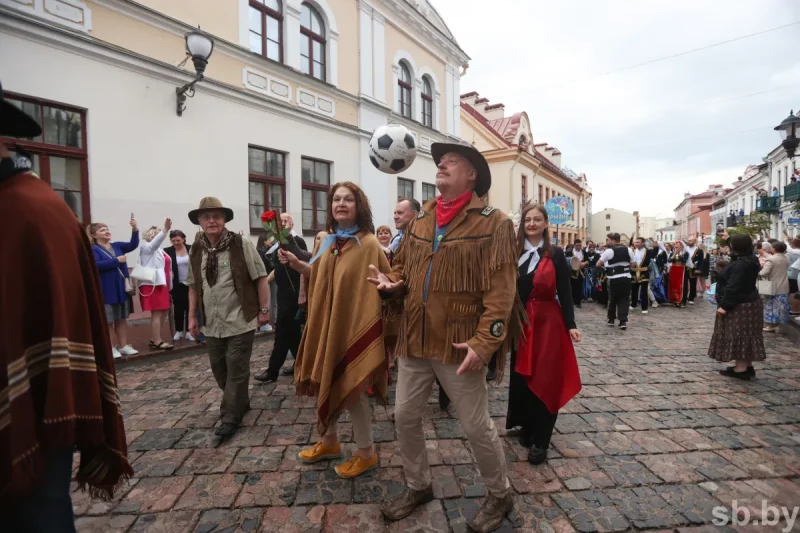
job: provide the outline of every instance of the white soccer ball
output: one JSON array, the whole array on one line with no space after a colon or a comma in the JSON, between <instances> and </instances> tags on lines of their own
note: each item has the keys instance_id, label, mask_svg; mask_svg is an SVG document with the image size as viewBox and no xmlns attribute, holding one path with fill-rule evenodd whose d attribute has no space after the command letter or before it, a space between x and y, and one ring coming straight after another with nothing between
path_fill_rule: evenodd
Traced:
<instances>
[{"instance_id":1,"label":"white soccer ball","mask_svg":"<svg viewBox=\"0 0 800 533\"><path fill-rule=\"evenodd\" d=\"M369 143L369 156L373 165L382 172L389 174L397 174L409 168L415 159L417 151L415 139L406 127L398 124L388 124L376 129Z\"/></svg>"}]
</instances>

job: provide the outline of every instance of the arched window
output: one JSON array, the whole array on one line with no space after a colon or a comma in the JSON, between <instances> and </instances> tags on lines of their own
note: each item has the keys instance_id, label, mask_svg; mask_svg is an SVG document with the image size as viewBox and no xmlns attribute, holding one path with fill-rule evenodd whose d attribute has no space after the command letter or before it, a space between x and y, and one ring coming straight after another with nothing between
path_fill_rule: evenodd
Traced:
<instances>
[{"instance_id":1,"label":"arched window","mask_svg":"<svg viewBox=\"0 0 800 533\"><path fill-rule=\"evenodd\" d=\"M326 70L325 49L326 45L324 21L316 9L303 2L300 20L301 24L301 37L300 41L301 61L301 68L303 72L323 81L326 81Z\"/></svg>"},{"instance_id":2,"label":"arched window","mask_svg":"<svg viewBox=\"0 0 800 533\"><path fill-rule=\"evenodd\" d=\"M249 0L249 47L251 51L275 61L282 62L283 58L282 35L282 24L283 20L281 0Z\"/></svg>"},{"instance_id":3,"label":"arched window","mask_svg":"<svg viewBox=\"0 0 800 533\"><path fill-rule=\"evenodd\" d=\"M433 129L433 90L429 79L427 76L423 78L423 88L421 97L422 103L422 121L423 125Z\"/></svg>"},{"instance_id":4,"label":"arched window","mask_svg":"<svg viewBox=\"0 0 800 533\"><path fill-rule=\"evenodd\" d=\"M410 118L412 117L411 110L412 78L409 70L407 66L404 62L400 62L400 76L398 77L399 93L399 99L398 101L400 114L405 117Z\"/></svg>"}]
</instances>

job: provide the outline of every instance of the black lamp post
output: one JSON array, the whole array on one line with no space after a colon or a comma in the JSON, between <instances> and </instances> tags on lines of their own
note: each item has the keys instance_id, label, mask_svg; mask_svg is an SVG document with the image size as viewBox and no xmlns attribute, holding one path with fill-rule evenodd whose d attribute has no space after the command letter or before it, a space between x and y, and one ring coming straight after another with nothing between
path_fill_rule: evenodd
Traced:
<instances>
[{"instance_id":1,"label":"black lamp post","mask_svg":"<svg viewBox=\"0 0 800 533\"><path fill-rule=\"evenodd\" d=\"M774 129L779 132L783 141L782 145L790 159L794 157L796 150L800 144L800 140L798 137L798 130L800 130L800 116L795 115L791 110L790 115L785 119L776 127Z\"/></svg>"},{"instance_id":2,"label":"black lamp post","mask_svg":"<svg viewBox=\"0 0 800 533\"><path fill-rule=\"evenodd\" d=\"M194 85L204 79L204 72L214 48L214 43L210 36L201 31L199 28L188 33L185 35L187 55L191 57L196 71L196 75L195 79L181 87L176 88L177 102L177 115L181 116L186 107L184 103L187 97L194 97Z\"/></svg>"}]
</instances>

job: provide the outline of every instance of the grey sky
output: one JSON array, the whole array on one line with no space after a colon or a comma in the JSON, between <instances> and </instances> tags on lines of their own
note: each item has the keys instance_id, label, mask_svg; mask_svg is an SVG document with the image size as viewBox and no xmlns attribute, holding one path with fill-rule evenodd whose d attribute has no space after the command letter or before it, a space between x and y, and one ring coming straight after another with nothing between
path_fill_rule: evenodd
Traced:
<instances>
[{"instance_id":1,"label":"grey sky","mask_svg":"<svg viewBox=\"0 0 800 533\"><path fill-rule=\"evenodd\" d=\"M686 191L701 192L711 183L731 184L750 163L756 163L780 142L773 128L793 109L800 108L800 24L650 65L605 75L601 73L800 21L800 0L673 0L666 2L624 0L431 0L472 60L467 75L461 80L461 92L475 90L492 103L504 102L507 112L528 111L535 142L547 142L563 151L562 164L587 175L594 194L593 209L614 208L670 217Z\"/></svg>"}]
</instances>

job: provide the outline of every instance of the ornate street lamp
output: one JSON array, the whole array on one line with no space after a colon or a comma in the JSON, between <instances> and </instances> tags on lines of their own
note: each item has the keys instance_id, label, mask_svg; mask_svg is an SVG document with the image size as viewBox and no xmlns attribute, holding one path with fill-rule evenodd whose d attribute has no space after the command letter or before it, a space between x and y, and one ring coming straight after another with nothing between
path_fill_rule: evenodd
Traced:
<instances>
[{"instance_id":1,"label":"ornate street lamp","mask_svg":"<svg viewBox=\"0 0 800 533\"><path fill-rule=\"evenodd\" d=\"M794 157L795 151L800 143L800 139L798 139L798 130L800 130L800 116L796 116L792 109L789 116L785 119L776 127L774 129L779 132L783 141L782 145L790 159Z\"/></svg>"},{"instance_id":2,"label":"ornate street lamp","mask_svg":"<svg viewBox=\"0 0 800 533\"><path fill-rule=\"evenodd\" d=\"M185 35L187 58L191 57L196 71L196 75L195 79L181 87L176 88L177 102L177 115L181 116L186 107L184 103L187 97L194 97L194 85L203 80L205 69L208 63L209 58L213 52L214 42L212 38L202 31L199 28L188 33Z\"/></svg>"}]
</instances>

